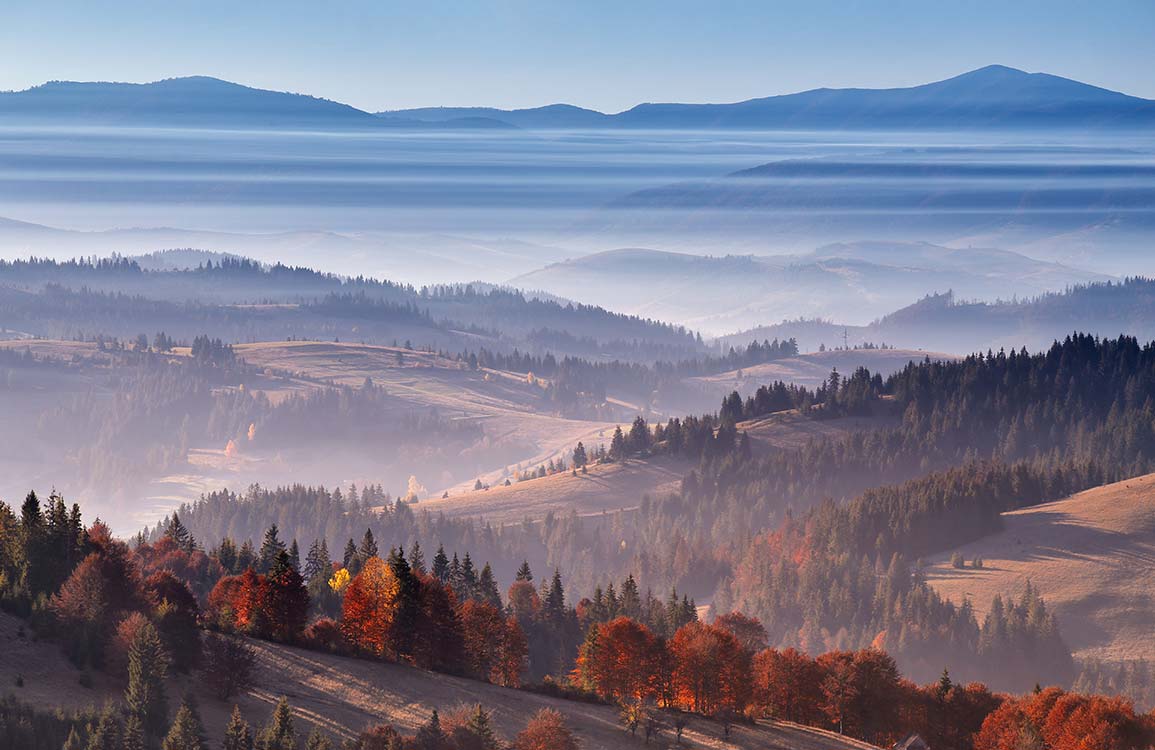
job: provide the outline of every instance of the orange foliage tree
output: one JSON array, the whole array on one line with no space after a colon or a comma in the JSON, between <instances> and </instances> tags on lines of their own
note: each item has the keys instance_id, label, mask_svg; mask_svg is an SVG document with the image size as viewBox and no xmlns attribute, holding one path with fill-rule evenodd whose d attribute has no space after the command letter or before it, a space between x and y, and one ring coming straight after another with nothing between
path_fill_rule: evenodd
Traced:
<instances>
[{"instance_id":1,"label":"orange foliage tree","mask_svg":"<svg viewBox=\"0 0 1155 750\"><path fill-rule=\"evenodd\" d=\"M629 618L620 617L608 622L592 626L579 652L575 673L579 682L606 700L620 701L645 699L655 694L657 689L656 683L662 659L663 646L645 626Z\"/></svg>"},{"instance_id":2,"label":"orange foliage tree","mask_svg":"<svg viewBox=\"0 0 1155 750\"><path fill-rule=\"evenodd\" d=\"M748 653L732 632L717 626L691 622L679 629L668 644L673 666L673 679L675 702L680 707L703 714L712 715L727 711L736 713L743 710L747 704L751 679L751 665Z\"/></svg>"},{"instance_id":3,"label":"orange foliage tree","mask_svg":"<svg viewBox=\"0 0 1155 750\"><path fill-rule=\"evenodd\" d=\"M391 655L391 631L394 618L396 601L401 587L387 564L376 555L367 560L361 570L350 582L345 593L342 616L342 631L349 644L366 653L381 657Z\"/></svg>"},{"instance_id":4,"label":"orange foliage tree","mask_svg":"<svg viewBox=\"0 0 1155 750\"><path fill-rule=\"evenodd\" d=\"M1130 701L1117 697L1089 696L1066 693L1054 687L1036 694L1006 701L986 718L974 741L974 750L1018 750L1025 747L1045 747L1051 750L1143 750L1155 742L1155 722L1150 715L1137 715Z\"/></svg>"}]
</instances>

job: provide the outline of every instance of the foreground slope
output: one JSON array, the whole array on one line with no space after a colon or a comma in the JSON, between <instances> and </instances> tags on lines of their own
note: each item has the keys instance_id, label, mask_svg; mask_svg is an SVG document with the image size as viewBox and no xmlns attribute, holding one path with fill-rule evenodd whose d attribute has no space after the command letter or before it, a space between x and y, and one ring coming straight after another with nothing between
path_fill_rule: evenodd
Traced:
<instances>
[{"instance_id":1,"label":"foreground slope","mask_svg":"<svg viewBox=\"0 0 1155 750\"><path fill-rule=\"evenodd\" d=\"M501 733L511 739L533 713L546 706L562 712L587 750L644 747L643 740L631 738L619 725L613 707L568 701L402 666L336 656L257 641L251 642L258 655L257 685L236 701L250 723L262 724L281 695L286 696L295 708L301 737L317 726L338 738L347 738L373 724L392 723L402 731L412 733L436 709L444 713L462 705L481 704L493 713L494 722ZM69 664L56 645L18 637L21 621L7 614L0 614L0 684L12 686L17 674L24 676L26 686L13 690L18 697L43 709L52 707L83 708L119 698L120 687L99 674L92 689L79 686L80 673ZM736 727L729 742L723 740L721 726L702 718L692 718L686 733L686 746L697 748L766 748L770 750L819 750L868 749L872 746L824 732L790 725L766 723L753 727ZM174 679L168 689L172 701L191 688L196 694L210 740L214 743L221 737L234 701L221 702L198 686L195 679Z\"/></svg>"},{"instance_id":2,"label":"foreground slope","mask_svg":"<svg viewBox=\"0 0 1155 750\"><path fill-rule=\"evenodd\" d=\"M958 603L968 596L982 615L995 593L1018 598L1029 581L1056 611L1063 634L1076 656L1110 659L1155 659L1155 644L1150 635L1155 607L1150 585L1155 572L1155 473L1079 493L1066 499L1004 514L1005 530L959 548L968 566L961 571L951 567L949 555L936 559L927 576L931 586ZM972 562L976 555L984 560L982 569L973 569Z\"/></svg>"}]
</instances>

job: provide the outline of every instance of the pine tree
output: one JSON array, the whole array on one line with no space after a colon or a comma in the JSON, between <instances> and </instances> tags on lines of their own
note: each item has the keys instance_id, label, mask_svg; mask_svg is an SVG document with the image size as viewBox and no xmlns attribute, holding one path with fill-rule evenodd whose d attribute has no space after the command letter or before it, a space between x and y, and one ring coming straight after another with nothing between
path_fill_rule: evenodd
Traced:
<instances>
[{"instance_id":1,"label":"pine tree","mask_svg":"<svg viewBox=\"0 0 1155 750\"><path fill-rule=\"evenodd\" d=\"M357 553L357 547L353 539L349 537L343 553L342 563L343 567L349 570L351 575L359 571L352 566L356 565Z\"/></svg>"},{"instance_id":2,"label":"pine tree","mask_svg":"<svg viewBox=\"0 0 1155 750\"><path fill-rule=\"evenodd\" d=\"M363 566L368 559L379 556L379 549L376 541L371 529L367 528L357 552L360 565Z\"/></svg>"},{"instance_id":3,"label":"pine tree","mask_svg":"<svg viewBox=\"0 0 1155 750\"><path fill-rule=\"evenodd\" d=\"M449 562L444 550L443 546L439 546L433 561L432 572L433 576L438 579L441 583L446 583L449 579Z\"/></svg>"},{"instance_id":4,"label":"pine tree","mask_svg":"<svg viewBox=\"0 0 1155 750\"><path fill-rule=\"evenodd\" d=\"M276 706L268 724L261 732L257 742L257 750L297 750L297 737L292 714L292 710L286 698L282 697Z\"/></svg>"},{"instance_id":5,"label":"pine tree","mask_svg":"<svg viewBox=\"0 0 1155 750\"><path fill-rule=\"evenodd\" d=\"M135 715L130 714L125 718L121 743L121 750L145 750L146 745L143 727L139 718Z\"/></svg>"},{"instance_id":6,"label":"pine tree","mask_svg":"<svg viewBox=\"0 0 1155 750\"><path fill-rule=\"evenodd\" d=\"M165 679L167 675L168 660L158 633L151 623L147 622L137 630L130 645L128 656L128 684L125 695L128 713L137 717L147 736L160 737L167 729L167 700L165 692Z\"/></svg>"},{"instance_id":7,"label":"pine tree","mask_svg":"<svg viewBox=\"0 0 1155 750\"><path fill-rule=\"evenodd\" d=\"M234 705L230 720L226 728L222 750L254 750L254 741L250 726L244 719L238 706Z\"/></svg>"},{"instance_id":8,"label":"pine tree","mask_svg":"<svg viewBox=\"0 0 1155 750\"><path fill-rule=\"evenodd\" d=\"M500 611L503 607L500 594L490 565L487 561L481 572L478 583L478 590L477 595L480 600L490 604L496 609Z\"/></svg>"},{"instance_id":9,"label":"pine tree","mask_svg":"<svg viewBox=\"0 0 1155 750\"><path fill-rule=\"evenodd\" d=\"M547 619L554 622L559 622L564 619L565 613L565 605L564 590L561 579L560 572L555 569L554 575L544 603L544 612Z\"/></svg>"},{"instance_id":10,"label":"pine tree","mask_svg":"<svg viewBox=\"0 0 1155 750\"><path fill-rule=\"evenodd\" d=\"M289 562L293 569L299 572L301 569L301 564L298 543L295 537L292 541L288 551L288 556Z\"/></svg>"},{"instance_id":11,"label":"pine tree","mask_svg":"<svg viewBox=\"0 0 1155 750\"><path fill-rule=\"evenodd\" d=\"M102 713L95 727L91 730L85 750L120 750L121 745L119 727L119 718L113 708L109 705Z\"/></svg>"},{"instance_id":12,"label":"pine tree","mask_svg":"<svg viewBox=\"0 0 1155 750\"><path fill-rule=\"evenodd\" d=\"M195 541L192 536L179 517L175 510L167 523L164 536L172 540L179 549L192 552L195 548Z\"/></svg>"},{"instance_id":13,"label":"pine tree","mask_svg":"<svg viewBox=\"0 0 1155 750\"><path fill-rule=\"evenodd\" d=\"M274 522L265 533L259 554L258 572L267 573L272 567L279 553L287 550L284 544L279 537L279 529Z\"/></svg>"},{"instance_id":14,"label":"pine tree","mask_svg":"<svg viewBox=\"0 0 1155 750\"><path fill-rule=\"evenodd\" d=\"M415 542L410 551L409 558L409 563L413 573L418 576L423 576L427 573L424 555L419 542Z\"/></svg>"},{"instance_id":15,"label":"pine tree","mask_svg":"<svg viewBox=\"0 0 1155 750\"><path fill-rule=\"evenodd\" d=\"M162 750L207 750L207 744L204 735L204 729L194 703L190 697L186 697L177 712L173 723L162 744Z\"/></svg>"},{"instance_id":16,"label":"pine tree","mask_svg":"<svg viewBox=\"0 0 1155 750\"><path fill-rule=\"evenodd\" d=\"M305 746L306 750L332 750L332 744L328 737L317 728L315 726L307 737Z\"/></svg>"},{"instance_id":17,"label":"pine tree","mask_svg":"<svg viewBox=\"0 0 1155 750\"><path fill-rule=\"evenodd\" d=\"M448 738L441 726L438 713L436 709L432 712L431 719L419 728L413 740L413 750L445 750L448 744Z\"/></svg>"},{"instance_id":18,"label":"pine tree","mask_svg":"<svg viewBox=\"0 0 1155 750\"><path fill-rule=\"evenodd\" d=\"M216 551L216 558L226 573L234 573L239 572L238 567L238 551L236 546L232 539L226 536L221 541Z\"/></svg>"},{"instance_id":19,"label":"pine tree","mask_svg":"<svg viewBox=\"0 0 1155 750\"><path fill-rule=\"evenodd\" d=\"M524 559L516 574L516 581L526 581L533 582L533 575L529 564L527 560Z\"/></svg>"},{"instance_id":20,"label":"pine tree","mask_svg":"<svg viewBox=\"0 0 1155 750\"><path fill-rule=\"evenodd\" d=\"M267 577L267 586L263 588L264 595L262 603L263 623L269 634L275 639L287 642L295 641L303 630L308 618L309 606L309 596L303 580L292 564L288 552L281 550L277 555Z\"/></svg>"},{"instance_id":21,"label":"pine tree","mask_svg":"<svg viewBox=\"0 0 1155 750\"><path fill-rule=\"evenodd\" d=\"M502 743L498 738L492 726L490 715L478 704L475 711L470 716L465 727L476 740L478 747L487 750L498 750Z\"/></svg>"}]
</instances>

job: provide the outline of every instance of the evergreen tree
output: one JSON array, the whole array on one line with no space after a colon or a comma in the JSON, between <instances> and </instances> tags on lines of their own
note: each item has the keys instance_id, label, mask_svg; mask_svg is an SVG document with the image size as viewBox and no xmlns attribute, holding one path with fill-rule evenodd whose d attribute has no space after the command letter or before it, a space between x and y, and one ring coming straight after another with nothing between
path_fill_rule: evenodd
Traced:
<instances>
[{"instance_id":1,"label":"evergreen tree","mask_svg":"<svg viewBox=\"0 0 1155 750\"><path fill-rule=\"evenodd\" d=\"M262 618L261 628L276 640L291 642L297 640L304 628L307 621L309 608L309 596L303 580L292 564L288 552L281 550L277 555L272 567L268 573L261 610Z\"/></svg>"},{"instance_id":2,"label":"evergreen tree","mask_svg":"<svg viewBox=\"0 0 1155 750\"><path fill-rule=\"evenodd\" d=\"M342 564L344 568L348 569L351 575L356 573L359 569L355 571L354 567L357 561L357 547L353 539L349 537L343 553Z\"/></svg>"},{"instance_id":3,"label":"evergreen tree","mask_svg":"<svg viewBox=\"0 0 1155 750\"><path fill-rule=\"evenodd\" d=\"M177 547L179 549L191 552L195 549L196 545L195 541L191 534L184 525L175 510L167 523L164 536L173 541Z\"/></svg>"},{"instance_id":4,"label":"evergreen tree","mask_svg":"<svg viewBox=\"0 0 1155 750\"><path fill-rule=\"evenodd\" d=\"M489 713L483 710L482 705L478 704L475 711L470 716L465 727L477 742L477 747L486 750L499 750L502 744L493 728Z\"/></svg>"},{"instance_id":5,"label":"evergreen tree","mask_svg":"<svg viewBox=\"0 0 1155 750\"><path fill-rule=\"evenodd\" d=\"M288 557L289 563L295 571L301 572L301 564L298 543L295 537L292 541L288 551Z\"/></svg>"},{"instance_id":6,"label":"evergreen tree","mask_svg":"<svg viewBox=\"0 0 1155 750\"><path fill-rule=\"evenodd\" d=\"M279 537L279 530L275 522L266 531L259 553L258 572L267 573L272 567L279 553L286 551L286 547Z\"/></svg>"},{"instance_id":7,"label":"evergreen tree","mask_svg":"<svg viewBox=\"0 0 1155 750\"><path fill-rule=\"evenodd\" d=\"M448 738L441 726L437 710L433 710L431 718L419 728L413 740L413 750L446 750L448 743Z\"/></svg>"},{"instance_id":8,"label":"evergreen tree","mask_svg":"<svg viewBox=\"0 0 1155 750\"><path fill-rule=\"evenodd\" d=\"M361 567L371 558L379 556L379 549L376 541L371 529L367 528L357 551L357 558Z\"/></svg>"},{"instance_id":9,"label":"evergreen tree","mask_svg":"<svg viewBox=\"0 0 1155 750\"><path fill-rule=\"evenodd\" d=\"M254 741L250 726L244 719L238 706L234 705L230 720L226 728L222 750L254 750Z\"/></svg>"},{"instance_id":10,"label":"evergreen tree","mask_svg":"<svg viewBox=\"0 0 1155 750\"><path fill-rule=\"evenodd\" d=\"M305 746L306 750L332 750L332 744L329 738L317 728L315 726L307 737Z\"/></svg>"},{"instance_id":11,"label":"evergreen tree","mask_svg":"<svg viewBox=\"0 0 1155 750\"><path fill-rule=\"evenodd\" d=\"M74 725L70 730L62 750L85 750L85 744L81 738L81 735L76 726Z\"/></svg>"},{"instance_id":12,"label":"evergreen tree","mask_svg":"<svg viewBox=\"0 0 1155 750\"><path fill-rule=\"evenodd\" d=\"M190 697L186 697L177 711L174 721L162 744L162 750L207 750L207 745L204 735L204 729L194 703Z\"/></svg>"},{"instance_id":13,"label":"evergreen tree","mask_svg":"<svg viewBox=\"0 0 1155 750\"><path fill-rule=\"evenodd\" d=\"M256 554L251 540L245 540L242 545L237 557L236 570L242 572L254 567L256 563Z\"/></svg>"},{"instance_id":14,"label":"evergreen tree","mask_svg":"<svg viewBox=\"0 0 1155 750\"><path fill-rule=\"evenodd\" d=\"M523 560L523 562L517 571L516 576L516 581L524 581L533 582L533 575L529 564L527 560Z\"/></svg>"},{"instance_id":15,"label":"evergreen tree","mask_svg":"<svg viewBox=\"0 0 1155 750\"><path fill-rule=\"evenodd\" d=\"M257 742L257 750L297 750L297 737L291 708L286 698L282 697L277 704L268 724L261 732Z\"/></svg>"},{"instance_id":16,"label":"evergreen tree","mask_svg":"<svg viewBox=\"0 0 1155 750\"><path fill-rule=\"evenodd\" d=\"M227 573L235 573L240 572L238 566L238 551L236 546L232 539L226 536L222 540L216 551L216 557L219 563Z\"/></svg>"},{"instance_id":17,"label":"evergreen tree","mask_svg":"<svg viewBox=\"0 0 1155 750\"><path fill-rule=\"evenodd\" d=\"M418 576L423 576L427 573L424 555L419 542L415 542L410 551L409 558L409 563L413 573Z\"/></svg>"},{"instance_id":18,"label":"evergreen tree","mask_svg":"<svg viewBox=\"0 0 1155 750\"><path fill-rule=\"evenodd\" d=\"M146 735L159 738L167 729L167 700L165 690L165 680L168 668L168 659L157 631L151 623L146 622L137 631L130 645L128 656L128 684L125 695L128 713L138 718Z\"/></svg>"},{"instance_id":19,"label":"evergreen tree","mask_svg":"<svg viewBox=\"0 0 1155 750\"><path fill-rule=\"evenodd\" d=\"M449 579L449 562L444 550L444 546L439 546L433 561L432 572L433 576L442 583L446 583Z\"/></svg>"},{"instance_id":20,"label":"evergreen tree","mask_svg":"<svg viewBox=\"0 0 1155 750\"><path fill-rule=\"evenodd\" d=\"M478 582L478 587L477 598L491 605L496 609L500 611L503 607L498 587L490 565L487 561L481 572Z\"/></svg>"},{"instance_id":21,"label":"evergreen tree","mask_svg":"<svg viewBox=\"0 0 1155 750\"><path fill-rule=\"evenodd\" d=\"M123 728L121 744L121 750L145 750L146 744L143 727L139 718L135 715L129 714L125 719Z\"/></svg>"},{"instance_id":22,"label":"evergreen tree","mask_svg":"<svg viewBox=\"0 0 1155 750\"><path fill-rule=\"evenodd\" d=\"M113 708L109 706L104 710L95 726L91 731L85 750L120 750L121 746L119 727L119 718Z\"/></svg>"}]
</instances>

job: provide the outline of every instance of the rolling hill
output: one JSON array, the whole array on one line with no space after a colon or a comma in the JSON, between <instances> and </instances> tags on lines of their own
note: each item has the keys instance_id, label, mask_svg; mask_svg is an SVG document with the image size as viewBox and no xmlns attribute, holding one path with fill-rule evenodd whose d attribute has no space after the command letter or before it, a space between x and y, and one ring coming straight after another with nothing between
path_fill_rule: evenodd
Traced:
<instances>
[{"instance_id":1,"label":"rolling hill","mask_svg":"<svg viewBox=\"0 0 1155 750\"><path fill-rule=\"evenodd\" d=\"M482 705L491 712L497 730L511 739L535 711L547 707L561 711L586 750L621 750L643 747L641 738L633 738L619 725L614 707L564 700L398 665L348 658L260 641L250 641L257 654L256 687L229 702L221 702L192 677L171 678L168 693L178 697L190 690L196 696L207 733L214 745L222 735L234 701L253 725L261 726L281 695L294 706L299 735L307 735L316 726L340 741L378 724L387 722L410 734L436 709L444 714L460 706ZM92 688L79 686L80 672L65 659L57 645L19 636L21 620L0 612L0 683L11 687L17 675L24 676L24 687L14 689L16 696L41 708L83 709L122 696L122 686L99 674ZM820 730L784 723L765 722L735 727L730 741L723 740L721 726L706 719L692 718L685 734L686 747L716 750L872 750L873 746Z\"/></svg>"},{"instance_id":2,"label":"rolling hill","mask_svg":"<svg viewBox=\"0 0 1155 750\"><path fill-rule=\"evenodd\" d=\"M949 553L933 560L926 576L933 588L957 602L969 597L981 618L995 593L1017 599L1029 582L1056 611L1063 634L1076 656L1108 660L1155 659L1155 646L1150 637L1150 625L1155 608L1149 585L1155 566L1155 475L1147 475L1082 492L1065 499L1004 514L1002 531L954 550L964 556L968 567L958 570L951 567ZM975 556L983 559L981 570L971 566Z\"/></svg>"},{"instance_id":3,"label":"rolling hill","mask_svg":"<svg viewBox=\"0 0 1155 750\"><path fill-rule=\"evenodd\" d=\"M1129 334L1145 341L1155 337L1155 281L1144 278L1132 278L1125 281L1087 284L1030 299L999 302L975 302L960 300L951 293L932 295L864 326L846 325L824 320L790 320L719 338L721 345L738 347L765 339L796 337L802 350L843 345L844 337L852 346L868 342L912 349L938 349L961 355L989 349L1009 348L1039 350L1077 330L1105 337Z\"/></svg>"},{"instance_id":4,"label":"rolling hill","mask_svg":"<svg viewBox=\"0 0 1155 750\"><path fill-rule=\"evenodd\" d=\"M931 293L952 290L962 298L995 300L1061 290L1073 284L1107 280L1107 276L1002 250L982 248L951 248L920 242L849 242L825 246L806 254L778 256L706 256L646 249L618 249L557 263L512 279L509 283L520 288L535 289L637 315L673 321L716 334L792 317L822 317L862 325Z\"/></svg>"},{"instance_id":5,"label":"rolling hill","mask_svg":"<svg viewBox=\"0 0 1155 750\"><path fill-rule=\"evenodd\" d=\"M604 114L564 104L518 110L456 108L452 107L384 111L381 116L414 118L434 122L474 115L498 119L523 127L538 128L617 127L652 128L852 129L881 128L905 130L968 127L1002 128L1019 126L1078 127L1124 126L1141 127L1155 120L1155 103L1046 73L1030 73L1000 65L990 65L949 79L907 88L881 89L820 89L725 104L643 103L618 114Z\"/></svg>"}]
</instances>

